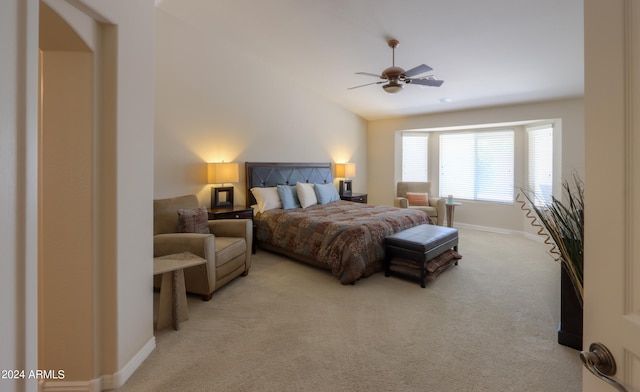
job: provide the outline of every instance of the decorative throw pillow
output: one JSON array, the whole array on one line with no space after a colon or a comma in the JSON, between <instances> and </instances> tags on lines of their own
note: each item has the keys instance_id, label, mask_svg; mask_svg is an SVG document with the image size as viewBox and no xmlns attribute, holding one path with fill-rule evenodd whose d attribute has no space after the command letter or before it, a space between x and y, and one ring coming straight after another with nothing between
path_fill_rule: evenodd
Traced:
<instances>
[{"instance_id":1,"label":"decorative throw pillow","mask_svg":"<svg viewBox=\"0 0 640 392\"><path fill-rule=\"evenodd\" d=\"M252 192L255 198L258 203L258 212L264 212L273 209L282 208L282 204L276 187L266 187L264 188L257 187L251 188L251 192Z\"/></svg>"},{"instance_id":2,"label":"decorative throw pillow","mask_svg":"<svg viewBox=\"0 0 640 392\"><path fill-rule=\"evenodd\" d=\"M300 204L303 209L318 203L316 195L314 189L314 184L306 183L302 183L298 182L296 185L297 194L300 202Z\"/></svg>"},{"instance_id":3,"label":"decorative throw pillow","mask_svg":"<svg viewBox=\"0 0 640 392\"><path fill-rule=\"evenodd\" d=\"M428 206L429 204L428 193L407 192L406 197L408 201L410 206Z\"/></svg>"},{"instance_id":4,"label":"decorative throw pillow","mask_svg":"<svg viewBox=\"0 0 640 392\"><path fill-rule=\"evenodd\" d=\"M297 193L297 186L281 185L277 185L277 190L281 200L283 209L287 210L300 207L300 204Z\"/></svg>"},{"instance_id":5,"label":"decorative throw pillow","mask_svg":"<svg viewBox=\"0 0 640 392\"><path fill-rule=\"evenodd\" d=\"M210 232L208 222L208 214L206 206L194 209L179 209L178 212L179 223L178 228L178 232L183 233L192 233L209 234Z\"/></svg>"},{"instance_id":6,"label":"decorative throw pillow","mask_svg":"<svg viewBox=\"0 0 640 392\"><path fill-rule=\"evenodd\" d=\"M332 183L326 183L324 184L315 184L314 188L318 203L322 205L331 203L332 202L340 200L340 197L335 187Z\"/></svg>"}]
</instances>

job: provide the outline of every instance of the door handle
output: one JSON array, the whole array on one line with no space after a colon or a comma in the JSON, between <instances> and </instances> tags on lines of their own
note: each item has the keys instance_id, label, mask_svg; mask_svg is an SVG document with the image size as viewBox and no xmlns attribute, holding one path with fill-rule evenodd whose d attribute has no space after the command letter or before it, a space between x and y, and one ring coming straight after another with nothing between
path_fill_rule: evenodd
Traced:
<instances>
[{"instance_id":1,"label":"door handle","mask_svg":"<svg viewBox=\"0 0 640 392\"><path fill-rule=\"evenodd\" d=\"M605 345L596 342L591 344L588 351L580 351L580 358L587 369L597 377L601 379L617 389L619 392L629 392L621 383L610 377L616 374L616 366L614 357Z\"/></svg>"}]
</instances>

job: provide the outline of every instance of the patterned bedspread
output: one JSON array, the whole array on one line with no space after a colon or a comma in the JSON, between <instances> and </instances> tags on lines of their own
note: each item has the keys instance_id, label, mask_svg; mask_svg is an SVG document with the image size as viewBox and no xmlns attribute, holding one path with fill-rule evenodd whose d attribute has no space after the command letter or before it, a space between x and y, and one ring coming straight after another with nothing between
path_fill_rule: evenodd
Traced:
<instances>
[{"instance_id":1,"label":"patterned bedspread","mask_svg":"<svg viewBox=\"0 0 640 392\"><path fill-rule=\"evenodd\" d=\"M330 269L342 284L349 284L380 270L384 259L384 241L385 237L396 232L418 225L431 222L427 214L421 211L343 201L338 201L325 205L316 205L303 209L284 210L276 209L257 214L255 218L257 229L256 237L259 244L266 244L268 249L277 250L297 259Z\"/></svg>"}]
</instances>

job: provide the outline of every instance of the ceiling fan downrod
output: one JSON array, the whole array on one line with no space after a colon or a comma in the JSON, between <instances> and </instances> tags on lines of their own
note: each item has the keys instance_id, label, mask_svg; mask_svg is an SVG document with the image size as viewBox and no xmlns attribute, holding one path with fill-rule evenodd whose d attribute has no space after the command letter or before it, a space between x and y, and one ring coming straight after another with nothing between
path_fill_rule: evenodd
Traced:
<instances>
[{"instance_id":1,"label":"ceiling fan downrod","mask_svg":"<svg viewBox=\"0 0 640 392\"><path fill-rule=\"evenodd\" d=\"M394 39L392 39L388 41L388 45L391 49L392 47L392 66L395 67L395 48L398 47L399 43L399 41Z\"/></svg>"}]
</instances>

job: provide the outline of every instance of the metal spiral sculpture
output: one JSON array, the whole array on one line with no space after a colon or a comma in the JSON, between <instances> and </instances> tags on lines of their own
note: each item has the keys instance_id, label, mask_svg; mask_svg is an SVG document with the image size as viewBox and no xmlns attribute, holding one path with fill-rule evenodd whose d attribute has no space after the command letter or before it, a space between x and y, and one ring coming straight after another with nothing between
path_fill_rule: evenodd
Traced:
<instances>
[{"instance_id":1,"label":"metal spiral sculpture","mask_svg":"<svg viewBox=\"0 0 640 392\"><path fill-rule=\"evenodd\" d=\"M549 253L551 253L554 260L558 262L561 261L561 255L556 246L554 242L552 241L550 236L545 229L544 226L539 223L538 218L529 206L527 201L521 199L521 194L517 192L516 197L516 201L521 204L521 208L525 213L526 217L531 220L531 225L537 229L537 234L544 238L544 243L548 245L550 249Z\"/></svg>"}]
</instances>

